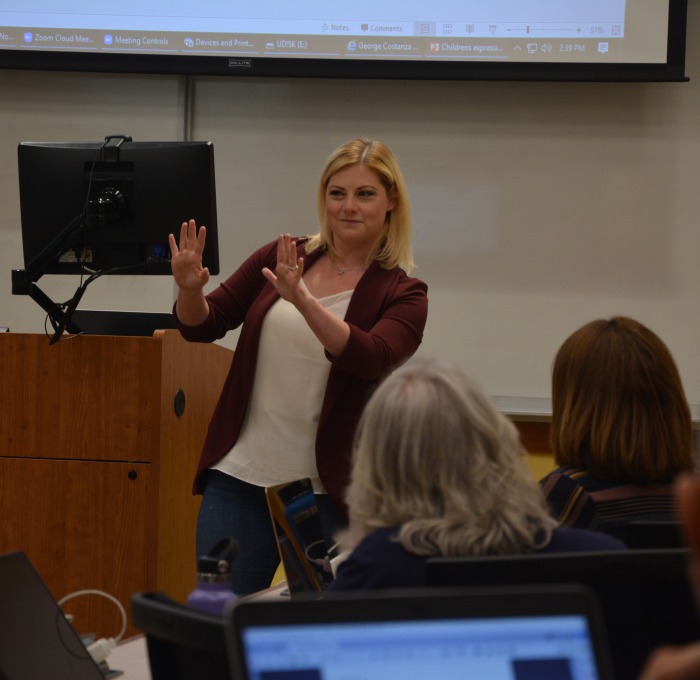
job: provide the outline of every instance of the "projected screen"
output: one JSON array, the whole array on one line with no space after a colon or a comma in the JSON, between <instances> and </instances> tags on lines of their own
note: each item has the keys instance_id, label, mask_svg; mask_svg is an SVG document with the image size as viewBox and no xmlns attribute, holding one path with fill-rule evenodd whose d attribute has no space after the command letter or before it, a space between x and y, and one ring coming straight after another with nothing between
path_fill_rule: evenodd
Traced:
<instances>
[{"instance_id":1,"label":"projected screen","mask_svg":"<svg viewBox=\"0 0 700 680\"><path fill-rule=\"evenodd\" d=\"M401 77L469 77L469 64L586 65L650 65L663 68L669 61L669 53L684 47L686 0L404 0L400 3L377 0L335 1L250 0L244 3L203 0L199 2L127 0L112 4L83 1L6 0L0 14L0 52L32 53L29 64L49 64L48 55L86 55L155 57L161 59L176 57L190 72L263 73L383 77L388 72L386 62L403 63ZM675 44L681 30L683 46ZM450 64L441 74L439 66Z\"/></svg>"}]
</instances>

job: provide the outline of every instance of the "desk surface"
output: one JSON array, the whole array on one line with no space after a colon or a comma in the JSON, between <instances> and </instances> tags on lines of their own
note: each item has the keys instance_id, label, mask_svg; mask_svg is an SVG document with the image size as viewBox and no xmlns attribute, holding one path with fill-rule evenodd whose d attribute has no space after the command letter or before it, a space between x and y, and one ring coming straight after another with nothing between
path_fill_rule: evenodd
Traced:
<instances>
[{"instance_id":1,"label":"desk surface","mask_svg":"<svg viewBox=\"0 0 700 680\"><path fill-rule=\"evenodd\" d=\"M111 651L107 660L110 669L123 671L125 675L119 676L125 680L151 680L151 676L148 659L146 640L144 636L138 636L124 641Z\"/></svg>"}]
</instances>

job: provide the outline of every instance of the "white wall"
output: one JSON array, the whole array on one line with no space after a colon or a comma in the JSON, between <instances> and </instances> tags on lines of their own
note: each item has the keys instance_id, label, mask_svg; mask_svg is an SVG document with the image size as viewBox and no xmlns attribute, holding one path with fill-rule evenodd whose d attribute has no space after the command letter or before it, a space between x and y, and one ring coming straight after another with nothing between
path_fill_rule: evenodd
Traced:
<instances>
[{"instance_id":1,"label":"white wall","mask_svg":"<svg viewBox=\"0 0 700 680\"><path fill-rule=\"evenodd\" d=\"M228 274L251 250L281 232L315 232L315 192L318 173L329 151L348 138L361 135L377 137L390 144L402 163L414 202L417 275L429 282L430 313L421 353L457 360L479 379L489 393L536 406L548 398L551 358L565 337L584 322L613 314L627 314L645 322L666 340L679 364L690 402L700 405L700 235L697 200L700 190L700 51L693 38L700 27L700 0L689 0L688 84L645 84L431 82L201 78L194 81L193 138L215 142L222 274ZM0 252L0 325L22 332L43 332L44 312L30 299L11 295L10 270L22 266L15 146L22 140L101 140L106 134L123 132L138 140L179 138L183 118L181 82L179 78L0 71ZM92 284L80 305L84 308L168 310L174 293L168 278L105 277ZM78 282L64 277L46 277L38 283L55 301L70 298Z\"/></svg>"}]
</instances>

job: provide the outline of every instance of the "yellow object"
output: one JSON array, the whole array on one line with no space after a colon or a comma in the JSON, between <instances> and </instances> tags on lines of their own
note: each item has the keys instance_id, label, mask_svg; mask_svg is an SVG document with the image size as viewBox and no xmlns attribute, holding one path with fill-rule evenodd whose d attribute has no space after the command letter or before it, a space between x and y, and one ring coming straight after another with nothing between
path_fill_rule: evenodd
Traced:
<instances>
[{"instance_id":1,"label":"yellow object","mask_svg":"<svg viewBox=\"0 0 700 680\"><path fill-rule=\"evenodd\" d=\"M551 471L557 467L551 454L528 453L527 460L528 465L533 474L538 481Z\"/></svg>"},{"instance_id":2,"label":"yellow object","mask_svg":"<svg viewBox=\"0 0 700 680\"><path fill-rule=\"evenodd\" d=\"M275 585L286 580L286 574L284 570L283 564L280 562L271 582L271 586Z\"/></svg>"}]
</instances>

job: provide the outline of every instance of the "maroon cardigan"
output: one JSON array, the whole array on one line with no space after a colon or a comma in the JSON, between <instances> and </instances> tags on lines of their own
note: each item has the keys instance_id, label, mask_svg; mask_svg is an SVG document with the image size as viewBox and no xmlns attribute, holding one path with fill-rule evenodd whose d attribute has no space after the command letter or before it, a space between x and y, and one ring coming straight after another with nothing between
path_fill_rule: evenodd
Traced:
<instances>
[{"instance_id":1,"label":"maroon cardigan","mask_svg":"<svg viewBox=\"0 0 700 680\"><path fill-rule=\"evenodd\" d=\"M353 437L362 410L376 383L413 355L421 342L427 315L427 285L418 279L409 277L400 269L384 270L375 262L365 272L354 290L345 318L350 327L350 338L341 356L326 355L331 365L318 426L315 445L316 461L319 476L330 496L339 507L344 508L344 491L349 479ZM275 268L277 245L276 240L253 253L240 268L207 297L210 309L209 316L201 325L194 327L184 325L176 318L181 335L188 341L209 342L222 338L228 331L242 325L231 368L211 420L195 476L193 493L202 493L204 472L228 453L237 440L244 422L253 386L262 324L266 314L279 297L274 288L261 273L263 267ZM304 238L298 241L298 255L305 258L305 270L313 266L323 252L319 250L307 255L304 250Z\"/></svg>"}]
</instances>

